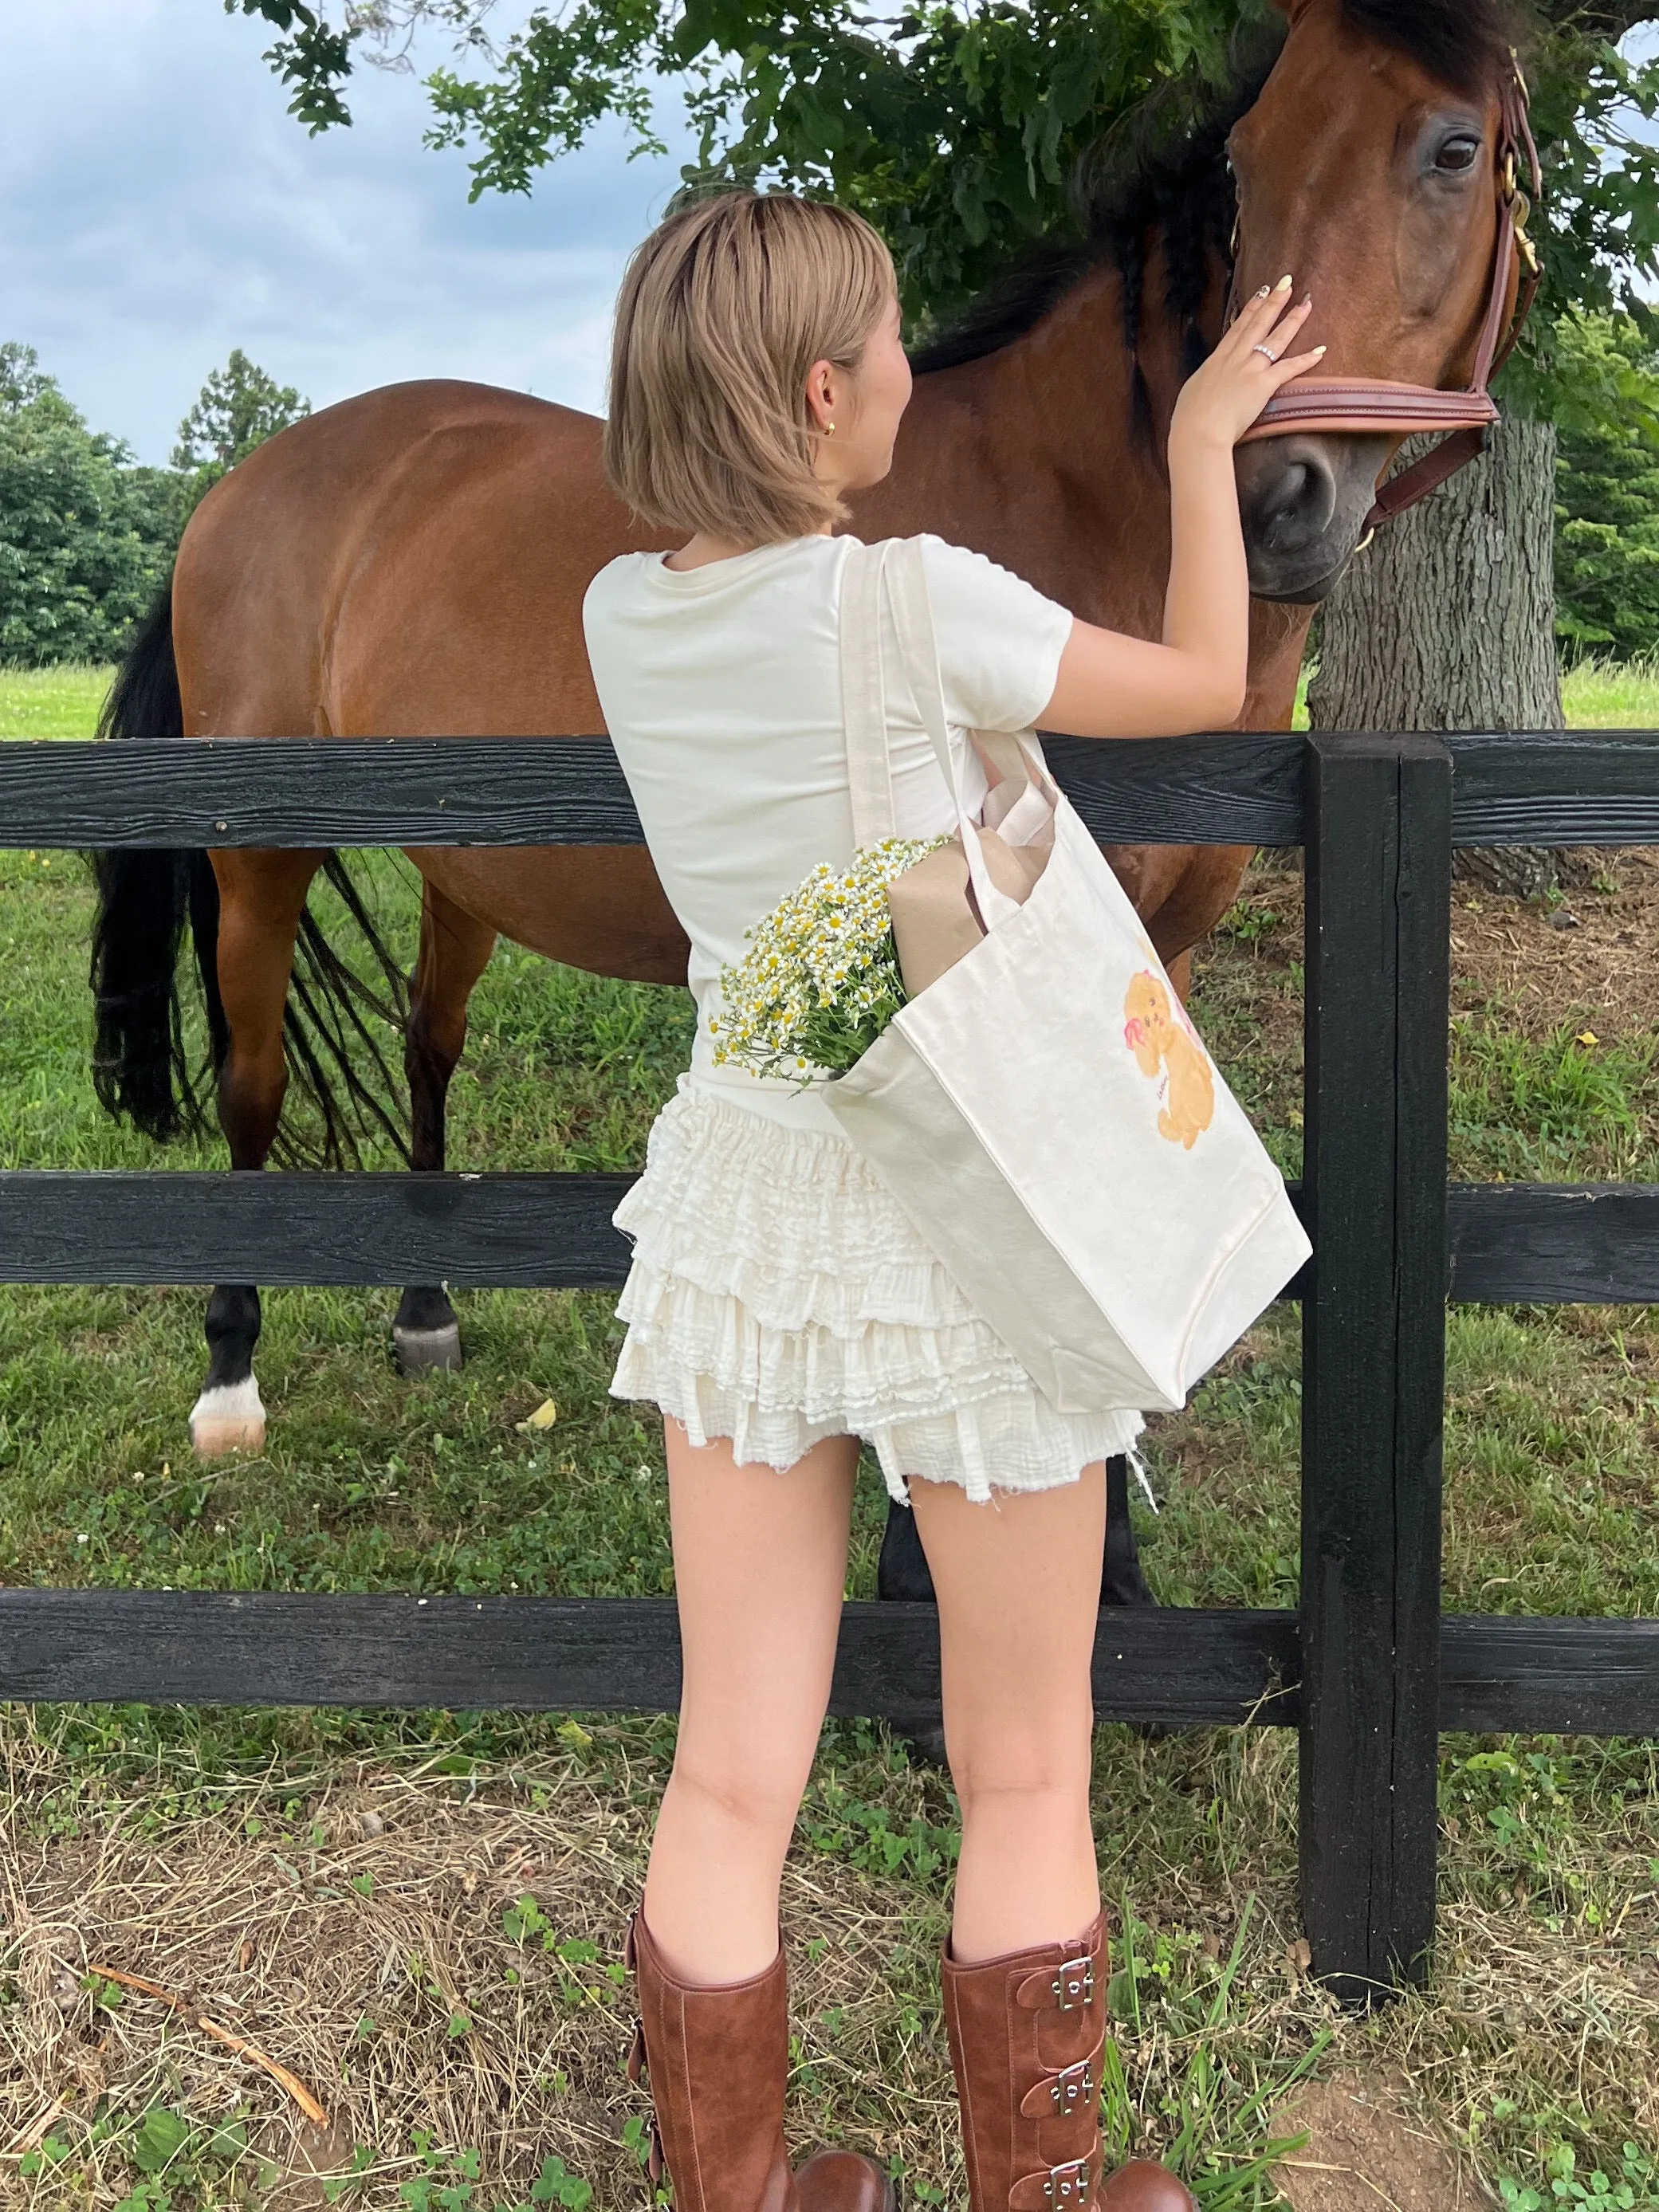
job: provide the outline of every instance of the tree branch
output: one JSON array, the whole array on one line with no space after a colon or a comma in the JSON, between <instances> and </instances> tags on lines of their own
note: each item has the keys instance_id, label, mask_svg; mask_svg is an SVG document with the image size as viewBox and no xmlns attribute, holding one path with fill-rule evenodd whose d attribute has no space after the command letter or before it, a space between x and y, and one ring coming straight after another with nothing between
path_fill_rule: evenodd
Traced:
<instances>
[{"instance_id":1,"label":"tree branch","mask_svg":"<svg viewBox=\"0 0 1659 2212\"><path fill-rule=\"evenodd\" d=\"M1659 20L1659 0L1535 0L1536 12L1557 31L1577 32L1616 43L1638 25Z\"/></svg>"}]
</instances>

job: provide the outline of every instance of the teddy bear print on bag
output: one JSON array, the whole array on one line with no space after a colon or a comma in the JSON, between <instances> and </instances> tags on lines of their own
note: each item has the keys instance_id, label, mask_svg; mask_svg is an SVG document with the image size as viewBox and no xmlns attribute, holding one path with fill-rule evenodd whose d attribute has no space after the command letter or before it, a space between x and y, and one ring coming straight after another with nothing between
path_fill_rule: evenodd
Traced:
<instances>
[{"instance_id":1,"label":"teddy bear print on bag","mask_svg":"<svg viewBox=\"0 0 1659 2212\"><path fill-rule=\"evenodd\" d=\"M1213 1117L1215 1098L1213 1077L1208 1058L1181 1008L1174 1007L1164 982L1151 971L1142 970L1133 978L1125 1000L1125 1038L1146 1077L1157 1078L1167 1068L1160 1085L1161 1105L1158 1124L1160 1135L1190 1150Z\"/></svg>"}]
</instances>

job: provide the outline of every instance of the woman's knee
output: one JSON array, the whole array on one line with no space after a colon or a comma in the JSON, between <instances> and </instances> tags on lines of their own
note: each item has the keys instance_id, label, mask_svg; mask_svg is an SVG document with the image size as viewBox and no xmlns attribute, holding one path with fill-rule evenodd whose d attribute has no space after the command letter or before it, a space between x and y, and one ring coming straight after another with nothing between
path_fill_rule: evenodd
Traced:
<instances>
[{"instance_id":1,"label":"woman's knee","mask_svg":"<svg viewBox=\"0 0 1659 2212\"><path fill-rule=\"evenodd\" d=\"M699 1803L706 1815L763 1834L787 1834L793 1828L809 1774L787 1761L722 1753L690 1745L682 1739L674 1763L670 1787L683 1797Z\"/></svg>"},{"instance_id":2,"label":"woman's knee","mask_svg":"<svg viewBox=\"0 0 1659 2212\"><path fill-rule=\"evenodd\" d=\"M1012 1732L953 1736L947 1720L946 1745L952 1780L965 1819L990 1806L1016 1802L1030 1808L1035 1817L1039 1808L1052 1809L1087 1803L1091 1779L1091 1730L1087 1727L1025 1735Z\"/></svg>"}]
</instances>

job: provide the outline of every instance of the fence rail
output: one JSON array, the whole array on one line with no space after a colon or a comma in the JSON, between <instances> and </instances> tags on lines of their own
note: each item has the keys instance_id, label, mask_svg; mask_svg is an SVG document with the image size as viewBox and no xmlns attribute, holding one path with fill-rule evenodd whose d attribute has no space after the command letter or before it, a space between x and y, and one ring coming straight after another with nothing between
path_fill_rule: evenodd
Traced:
<instances>
[{"instance_id":1,"label":"fence rail","mask_svg":"<svg viewBox=\"0 0 1659 2212\"><path fill-rule=\"evenodd\" d=\"M672 1601L377 1593L16 1589L0 1591L0 1686L15 1699L611 1711L672 1711L678 1702L679 1656ZM1659 1735L1659 1620L1462 1614L1442 1622L1438 1726L1444 1731ZM1299 1619L1287 1609L1103 1609L1093 1660L1096 1701L1103 1718L1165 1727L1304 1724ZM906 1723L938 1715L939 1667L936 1615L932 1606L852 1602L844 1608L831 1711Z\"/></svg>"},{"instance_id":2,"label":"fence rail","mask_svg":"<svg viewBox=\"0 0 1659 2212\"><path fill-rule=\"evenodd\" d=\"M1659 736L1547 733L1449 738L1247 735L1129 744L1049 740L1048 757L1091 829L1105 842L1304 845L1308 857L1306 1180L1297 1193L1315 1256L1293 1285L1304 1313L1303 1568L1299 1611L1103 1611L1094 1664L1102 1717L1180 1725L1255 1723L1301 1731L1303 1911L1320 1972L1354 1995L1420 1972L1434 1922L1437 1737L1444 1729L1659 1735L1659 1622L1439 1614L1444 1301L1659 1303L1659 1186L1447 1186L1445 1161L1449 867L1456 845L1659 842ZM661 1710L678 1699L679 1650L668 1601L361 1593L0 1590L0 1695L19 1698ZM0 1281L614 1286L627 1250L610 1221L626 1176L21 1173L0 1174ZM220 739L148 745L11 744L0 749L0 843L33 848L638 843L639 824L610 747L593 738ZM930 1607L848 1605L836 1669L835 1711L908 1718L938 1700L937 1621Z\"/></svg>"},{"instance_id":3,"label":"fence rail","mask_svg":"<svg viewBox=\"0 0 1659 2212\"><path fill-rule=\"evenodd\" d=\"M164 743L16 742L0 752L0 836L7 845L35 848L639 844L643 834L614 753L600 738L406 738L365 739L204 739ZM1103 842L1293 846L1304 842L1307 750L1304 738L1279 732L1142 741L1045 740L1045 754L1090 830ZM1465 734L1441 739L1454 763L1453 842L1458 845L1659 843L1659 804L1649 732Z\"/></svg>"},{"instance_id":4,"label":"fence rail","mask_svg":"<svg viewBox=\"0 0 1659 2212\"><path fill-rule=\"evenodd\" d=\"M611 1173L371 1173L0 1170L0 1283L202 1284L244 1279L273 1285L390 1285L441 1279L457 1288L612 1288L626 1275L629 1248L611 1218L634 1176ZM1450 1185L1448 1190L1447 1297L1469 1304L1659 1304L1659 1187L1650 1185ZM1291 1184L1291 1198L1307 1218L1303 1186ZM1299 1276L1282 1295L1299 1299L1304 1279Z\"/></svg>"}]
</instances>

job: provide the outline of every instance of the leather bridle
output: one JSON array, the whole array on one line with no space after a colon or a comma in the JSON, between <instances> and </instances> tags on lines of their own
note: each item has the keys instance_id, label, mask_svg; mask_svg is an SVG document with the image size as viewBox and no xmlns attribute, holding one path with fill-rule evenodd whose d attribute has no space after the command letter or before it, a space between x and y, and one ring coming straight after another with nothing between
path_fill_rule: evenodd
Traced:
<instances>
[{"instance_id":1,"label":"leather bridle","mask_svg":"<svg viewBox=\"0 0 1659 2212\"><path fill-rule=\"evenodd\" d=\"M1518 59L1512 53L1513 71L1502 93L1495 165L1500 206L1490 290L1469 386L1451 391L1382 380L1300 377L1279 389L1243 437L1247 442L1297 432L1381 433L1447 432L1436 446L1382 485L1367 519L1362 545L1376 526L1421 500L1481 452L1488 427L1501 418L1487 386L1512 350L1532 307L1541 276L1539 258L1525 228L1542 183L1539 159L1528 116L1528 92ZM1504 327L1512 265L1518 258L1520 271L1515 310ZM1238 312L1237 258L1226 319ZM1520 167L1523 158L1530 176L1531 195L1520 186Z\"/></svg>"}]
</instances>

